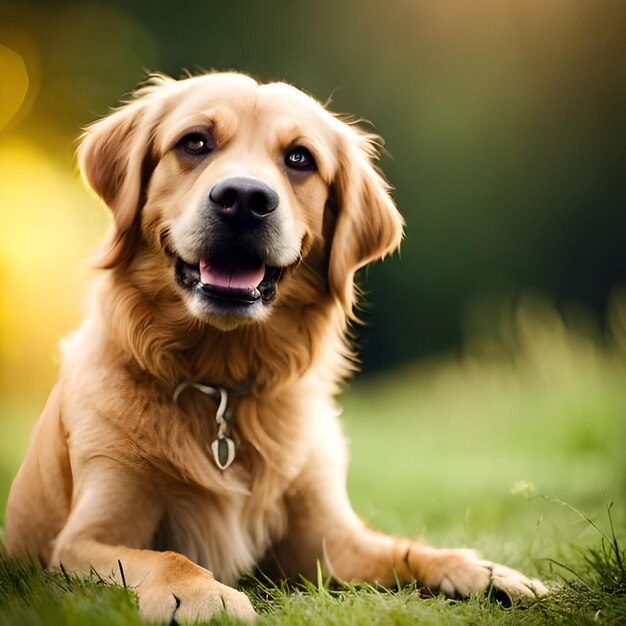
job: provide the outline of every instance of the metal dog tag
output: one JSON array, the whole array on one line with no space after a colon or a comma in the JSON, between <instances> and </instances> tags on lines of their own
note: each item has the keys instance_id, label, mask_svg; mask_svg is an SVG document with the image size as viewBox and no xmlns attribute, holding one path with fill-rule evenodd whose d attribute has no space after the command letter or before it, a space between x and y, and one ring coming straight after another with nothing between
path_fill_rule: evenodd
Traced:
<instances>
[{"instance_id":1,"label":"metal dog tag","mask_svg":"<svg viewBox=\"0 0 626 626\"><path fill-rule=\"evenodd\" d=\"M197 383L189 382L183 382L176 387L173 396L173 400L176 404L182 391L189 387L192 387L205 394L214 397L219 397L219 402L215 417L215 420L218 426L217 438L211 443L211 450L216 464L220 470L225 470L231 465L235 457L235 444L233 439L229 436L232 432L232 426L229 420L232 419L232 414L228 406L228 394L227 390L221 387L214 387Z\"/></svg>"},{"instance_id":2,"label":"metal dog tag","mask_svg":"<svg viewBox=\"0 0 626 626\"><path fill-rule=\"evenodd\" d=\"M235 447L234 442L230 437L224 436L226 437L220 437L212 442L211 449L216 463L219 469L224 470L228 468L235 458Z\"/></svg>"}]
</instances>

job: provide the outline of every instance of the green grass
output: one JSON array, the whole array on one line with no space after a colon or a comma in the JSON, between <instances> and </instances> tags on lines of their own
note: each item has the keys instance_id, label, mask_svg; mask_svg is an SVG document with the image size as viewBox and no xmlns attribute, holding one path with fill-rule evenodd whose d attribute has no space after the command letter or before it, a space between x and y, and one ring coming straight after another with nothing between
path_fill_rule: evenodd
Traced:
<instances>
[{"instance_id":1,"label":"green grass","mask_svg":"<svg viewBox=\"0 0 626 626\"><path fill-rule=\"evenodd\" d=\"M407 366L381 376L355 382L342 400L352 459L348 487L355 507L371 524L388 532L427 537L435 546L475 546L486 556L552 582L555 591L546 598L508 607L486 596L455 603L440 597L424 599L413 587L394 592L366 587L327 585L323 581L288 590L250 579L243 583L261 616L259 624L467 624L624 623L626 619L626 578L623 545L626 522L626 353L589 333L569 330L554 316L524 316L500 330L500 337L471 342L466 353ZM0 625L140 624L134 597L130 592L95 579L83 581L67 575L43 572L0 558ZM4 498L22 453L31 420L23 407L5 409L0 421L0 498ZM231 623L224 617L215 623Z\"/></svg>"},{"instance_id":2,"label":"green grass","mask_svg":"<svg viewBox=\"0 0 626 626\"><path fill-rule=\"evenodd\" d=\"M570 574L551 595L544 598L504 605L490 596L474 597L464 602L447 600L442 597L422 597L413 586L396 591L320 581L289 589L257 580L247 580L242 583L260 614L259 625L346 624L354 625L439 624L623 624L626 613L626 571L623 564L626 555L613 536L602 542L601 547L580 553L577 566L559 566ZM0 626L29 625L53 626L64 625L141 625L134 596L129 590L109 584L94 576L86 580L64 573L53 573L6 559L0 559ZM238 621L222 616L211 621L217 624L234 624Z\"/></svg>"}]
</instances>

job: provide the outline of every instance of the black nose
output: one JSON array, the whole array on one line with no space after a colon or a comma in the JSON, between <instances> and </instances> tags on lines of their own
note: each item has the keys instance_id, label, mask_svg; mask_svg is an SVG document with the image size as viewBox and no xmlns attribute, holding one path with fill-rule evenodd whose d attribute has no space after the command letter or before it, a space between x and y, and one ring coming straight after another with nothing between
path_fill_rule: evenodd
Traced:
<instances>
[{"instance_id":1,"label":"black nose","mask_svg":"<svg viewBox=\"0 0 626 626\"><path fill-rule=\"evenodd\" d=\"M226 221L239 228L255 227L269 214L277 208L279 200L278 194L262 181L253 178L241 177L228 177L216 183L209 193L209 197L219 215Z\"/></svg>"}]
</instances>

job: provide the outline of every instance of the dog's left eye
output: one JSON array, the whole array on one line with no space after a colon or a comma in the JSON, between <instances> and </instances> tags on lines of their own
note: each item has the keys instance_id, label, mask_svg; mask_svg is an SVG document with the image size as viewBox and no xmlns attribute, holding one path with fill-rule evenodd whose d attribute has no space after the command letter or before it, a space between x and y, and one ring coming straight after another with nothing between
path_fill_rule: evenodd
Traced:
<instances>
[{"instance_id":1,"label":"dog's left eye","mask_svg":"<svg viewBox=\"0 0 626 626\"><path fill-rule=\"evenodd\" d=\"M191 132L181 138L176 146L190 156L200 156L209 153L213 148L210 137L206 133L200 132Z\"/></svg>"},{"instance_id":2,"label":"dog's left eye","mask_svg":"<svg viewBox=\"0 0 626 626\"><path fill-rule=\"evenodd\" d=\"M284 159L285 165L291 169L302 171L312 171L316 169L315 161L309 150L298 145L287 152Z\"/></svg>"}]
</instances>

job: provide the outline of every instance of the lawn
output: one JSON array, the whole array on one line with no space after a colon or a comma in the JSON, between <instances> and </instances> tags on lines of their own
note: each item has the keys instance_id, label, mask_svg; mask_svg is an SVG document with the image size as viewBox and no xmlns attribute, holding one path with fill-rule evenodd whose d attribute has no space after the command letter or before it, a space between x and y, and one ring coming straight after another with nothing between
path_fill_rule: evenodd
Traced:
<instances>
[{"instance_id":1,"label":"lawn","mask_svg":"<svg viewBox=\"0 0 626 626\"><path fill-rule=\"evenodd\" d=\"M369 523L385 531L425 537L436 546L472 546L488 556L551 582L555 591L546 599L509 607L488 596L455 603L440 597L424 598L412 587L398 592L333 584L322 581L290 591L251 579L243 582L261 615L260 624L416 624L623 623L626 619L626 578L623 549L626 520L626 359L624 336L602 337L590 330L567 328L553 312L528 309L498 328L497 334L469 341L464 352L404 366L384 374L355 380L342 398L345 428L351 447L350 493L355 507ZM96 580L80 581L65 573L51 574L25 568L0 558L0 625L141 624L131 592ZM5 407L0 422L0 497L3 501L23 451L31 417L24 407ZM215 623L231 623L225 617Z\"/></svg>"}]
</instances>

